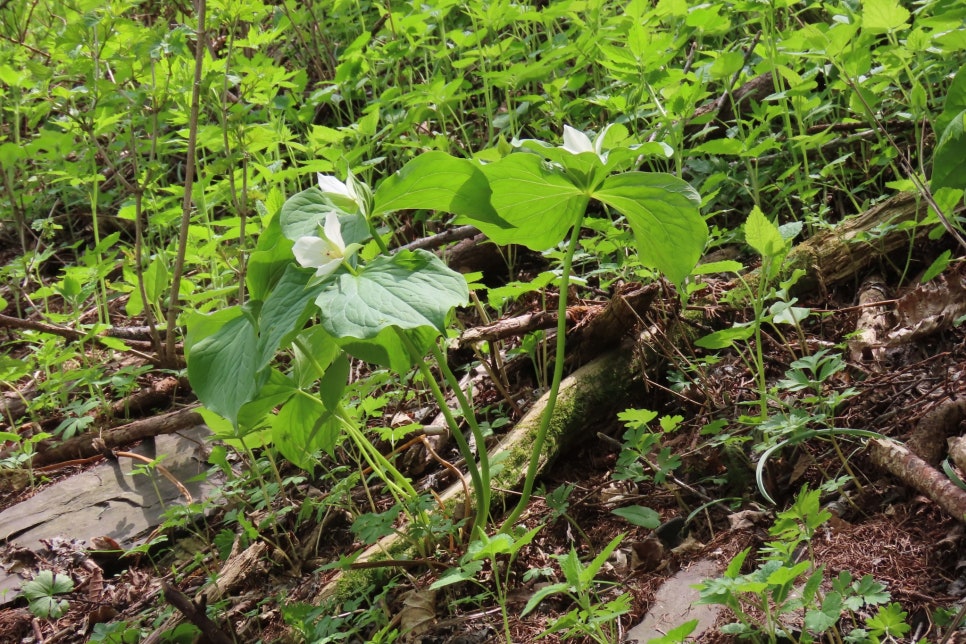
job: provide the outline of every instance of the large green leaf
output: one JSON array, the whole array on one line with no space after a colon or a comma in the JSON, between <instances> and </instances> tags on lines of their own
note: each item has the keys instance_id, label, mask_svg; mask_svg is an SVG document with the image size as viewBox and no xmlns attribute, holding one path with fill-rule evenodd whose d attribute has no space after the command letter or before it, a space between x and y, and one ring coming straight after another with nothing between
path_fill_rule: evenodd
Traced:
<instances>
[{"instance_id":1,"label":"large green leaf","mask_svg":"<svg viewBox=\"0 0 966 644\"><path fill-rule=\"evenodd\" d=\"M365 218L360 214L347 213L341 209L317 187L312 187L290 197L283 205L279 216L281 228L285 237L293 241L306 236L317 236L320 228L324 225L328 213L333 212L338 215L343 240L346 245L363 242L371 236Z\"/></svg>"},{"instance_id":2,"label":"large green leaf","mask_svg":"<svg viewBox=\"0 0 966 644\"><path fill-rule=\"evenodd\" d=\"M308 285L313 275L312 271L301 268L290 262L262 306L258 318L258 341L256 347L259 371L271 361L286 336L300 329L315 310L309 306L325 286L320 284Z\"/></svg>"},{"instance_id":3,"label":"large green leaf","mask_svg":"<svg viewBox=\"0 0 966 644\"><path fill-rule=\"evenodd\" d=\"M335 446L341 433L341 424L325 407L319 398L299 391L282 407L272 423L273 442L283 456L298 467L309 470L316 462L314 455L321 450L331 453Z\"/></svg>"},{"instance_id":4,"label":"large green leaf","mask_svg":"<svg viewBox=\"0 0 966 644\"><path fill-rule=\"evenodd\" d=\"M422 359L439 336L439 332L434 327L421 327L417 329L402 330L397 328L385 328L374 337L364 340L347 337L336 340L340 347L347 353L361 360L387 368L398 373L404 373L414 366L417 360ZM415 356L408 351L398 334L403 332L415 347Z\"/></svg>"},{"instance_id":5,"label":"large green leaf","mask_svg":"<svg viewBox=\"0 0 966 644\"><path fill-rule=\"evenodd\" d=\"M958 70L949 86L943 105L943 112L936 119L934 125L935 131L940 133L944 132L950 121L958 115L962 118L962 113L966 108L966 64Z\"/></svg>"},{"instance_id":6,"label":"large green leaf","mask_svg":"<svg viewBox=\"0 0 966 644\"><path fill-rule=\"evenodd\" d=\"M521 244L538 251L549 249L562 241L584 211L589 200L587 194L575 187L562 168L544 160L535 154L517 153L482 167L493 192L491 200L499 215L513 227L508 229L478 223L479 228L498 244Z\"/></svg>"},{"instance_id":7,"label":"large green leaf","mask_svg":"<svg viewBox=\"0 0 966 644\"><path fill-rule=\"evenodd\" d=\"M380 184L375 192L373 215L406 209L430 209L456 214L458 222L466 221L473 223L482 222L501 227L507 226L490 204L491 190L486 177L475 162L454 157L440 151L431 151L418 156Z\"/></svg>"},{"instance_id":8,"label":"large green leaf","mask_svg":"<svg viewBox=\"0 0 966 644\"><path fill-rule=\"evenodd\" d=\"M188 378L196 395L206 407L237 425L238 410L254 396L262 384L258 382L257 355L254 349L257 338L250 316L239 314L222 325L212 334L202 338L192 345L188 360Z\"/></svg>"},{"instance_id":9,"label":"large green leaf","mask_svg":"<svg viewBox=\"0 0 966 644\"><path fill-rule=\"evenodd\" d=\"M933 160L933 170L930 187L934 192L944 187L948 187L961 189L966 188L966 126L966 109L950 120L936 148Z\"/></svg>"},{"instance_id":10,"label":"large green leaf","mask_svg":"<svg viewBox=\"0 0 966 644\"><path fill-rule=\"evenodd\" d=\"M292 242L283 236L278 217L273 217L267 227L259 236L255 249L252 253L247 264L246 281L250 297L255 300L265 300L280 277L292 260Z\"/></svg>"},{"instance_id":11,"label":"large green leaf","mask_svg":"<svg viewBox=\"0 0 966 644\"><path fill-rule=\"evenodd\" d=\"M594 197L625 215L635 235L641 260L663 272L673 282L679 284L691 273L701 256L708 238L708 228L699 211L700 197L689 184L671 175L661 173L627 172L608 177L599 189L593 193Z\"/></svg>"},{"instance_id":12,"label":"large green leaf","mask_svg":"<svg viewBox=\"0 0 966 644\"><path fill-rule=\"evenodd\" d=\"M334 338L373 339L383 330L393 326L403 329L413 329L429 326L441 333L445 331L447 314L456 306L464 305L468 299L468 287L462 275L450 269L434 255L424 250L398 252L394 255L377 257L356 274L347 273L339 274L317 298L316 302L322 312L322 325Z\"/></svg>"}]
</instances>

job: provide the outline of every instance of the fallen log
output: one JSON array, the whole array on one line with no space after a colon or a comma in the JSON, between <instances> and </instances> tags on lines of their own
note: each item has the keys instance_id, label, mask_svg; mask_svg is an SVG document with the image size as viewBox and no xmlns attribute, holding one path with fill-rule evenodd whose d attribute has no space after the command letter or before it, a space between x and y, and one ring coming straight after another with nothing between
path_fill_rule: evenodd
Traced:
<instances>
[{"instance_id":1,"label":"fallen log","mask_svg":"<svg viewBox=\"0 0 966 644\"><path fill-rule=\"evenodd\" d=\"M958 487L944 474L911 452L907 447L888 439L872 439L869 444L870 457L875 464L925 495L960 522L966 522L966 492Z\"/></svg>"},{"instance_id":2,"label":"fallen log","mask_svg":"<svg viewBox=\"0 0 966 644\"><path fill-rule=\"evenodd\" d=\"M174 432L204 423L203 417L196 411L197 405L161 415L136 421L102 432L101 437L109 450L161 434ZM92 435L84 434L47 448L41 443L38 447L39 451L35 454L30 463L31 467L40 467L72 460L86 459L100 454L100 450L92 444Z\"/></svg>"}]
</instances>

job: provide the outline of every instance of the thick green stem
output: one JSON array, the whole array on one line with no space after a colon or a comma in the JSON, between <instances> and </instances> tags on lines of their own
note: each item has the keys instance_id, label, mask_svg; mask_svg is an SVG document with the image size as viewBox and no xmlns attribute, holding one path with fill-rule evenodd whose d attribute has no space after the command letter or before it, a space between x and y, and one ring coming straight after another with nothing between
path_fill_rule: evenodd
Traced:
<instances>
[{"instance_id":1,"label":"thick green stem","mask_svg":"<svg viewBox=\"0 0 966 644\"><path fill-rule=\"evenodd\" d=\"M460 452L466 464L477 498L476 516L474 523L474 530L484 530L488 519L490 499L489 480L484 481L474 455L447 403L446 398L425 361L419 359L420 353L413 342L403 330L394 327L409 354L416 360L416 366L426 382L440 407L441 412L451 430ZM485 450L485 445L479 445L480 450Z\"/></svg>"},{"instance_id":2,"label":"thick green stem","mask_svg":"<svg viewBox=\"0 0 966 644\"><path fill-rule=\"evenodd\" d=\"M558 316L556 334L556 346L554 372L546 406L536 436L520 498L515 508L505 520L499 531L506 532L514 525L528 505L533 489L542 451L552 418L564 370L567 305L567 300L572 262L579 240L584 214L582 211L572 230L564 258L562 273L559 286Z\"/></svg>"},{"instance_id":3,"label":"thick green stem","mask_svg":"<svg viewBox=\"0 0 966 644\"><path fill-rule=\"evenodd\" d=\"M463 416L470 428L478 449L478 457L481 479L484 483L487 490L489 490L490 475L488 453L485 446L485 437L482 432L477 421L474 409L460 386L459 382L449 367L445 357L438 345L434 344L432 348L433 356L439 366L440 370L457 399ZM487 499L489 503L489 494Z\"/></svg>"}]
</instances>

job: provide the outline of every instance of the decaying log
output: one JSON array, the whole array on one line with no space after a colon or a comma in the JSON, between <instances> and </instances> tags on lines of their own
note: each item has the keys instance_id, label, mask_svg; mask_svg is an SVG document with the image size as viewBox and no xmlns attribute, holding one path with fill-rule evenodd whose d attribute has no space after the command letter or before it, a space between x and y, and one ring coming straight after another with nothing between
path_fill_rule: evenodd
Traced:
<instances>
[{"instance_id":1,"label":"decaying log","mask_svg":"<svg viewBox=\"0 0 966 644\"><path fill-rule=\"evenodd\" d=\"M966 437L953 437L948 440L948 451L950 459L961 471L966 472Z\"/></svg>"},{"instance_id":2,"label":"decaying log","mask_svg":"<svg viewBox=\"0 0 966 644\"><path fill-rule=\"evenodd\" d=\"M458 340L459 347L465 347L484 342L493 342L512 337L519 337L536 330L555 328L557 321L556 312L544 311L535 312L498 320L488 325L467 329ZM568 323L572 321L568 318Z\"/></svg>"},{"instance_id":3,"label":"decaying log","mask_svg":"<svg viewBox=\"0 0 966 644\"><path fill-rule=\"evenodd\" d=\"M958 521L966 522L966 492L953 484L949 478L910 451L907 447L888 439L874 439L869 442L869 450L872 461L879 467L885 470L920 492L936 503Z\"/></svg>"},{"instance_id":4,"label":"decaying log","mask_svg":"<svg viewBox=\"0 0 966 644\"><path fill-rule=\"evenodd\" d=\"M61 337L70 342L76 342L88 338L88 334L69 327L65 327L48 323L22 319L0 314L0 327L36 331ZM125 344L132 349L142 351L151 351L152 347L150 342L133 340L125 340ZM112 337L109 329L89 337L93 341L104 344L109 348L114 348L107 344L105 338Z\"/></svg>"},{"instance_id":5,"label":"decaying log","mask_svg":"<svg viewBox=\"0 0 966 644\"><path fill-rule=\"evenodd\" d=\"M568 325L575 323L572 314L579 311L587 319L569 330L566 338L569 363L578 366L597 355L620 344L630 331L641 326L645 314L660 291L660 284L653 283L644 287L639 284L627 285L616 293L607 304L593 307L568 307ZM462 347L482 342L490 342L523 335L534 330L554 328L557 322L556 311L539 311L534 313L499 320L489 325L467 329L460 337L458 343Z\"/></svg>"},{"instance_id":6,"label":"decaying log","mask_svg":"<svg viewBox=\"0 0 966 644\"><path fill-rule=\"evenodd\" d=\"M394 253L399 250L436 249L448 243L465 239L479 235L480 231L473 226L465 225L449 229L434 235L413 241L393 250Z\"/></svg>"},{"instance_id":7,"label":"decaying log","mask_svg":"<svg viewBox=\"0 0 966 644\"><path fill-rule=\"evenodd\" d=\"M199 592L195 601L203 604L210 604L234 593L251 573L259 569L268 554L268 545L262 541L256 541L244 550L239 549L237 540L228 559L219 572L216 583ZM181 607L172 603L166 591L165 598L182 612L173 615L160 627L144 640L142 644L160 644L167 633L181 623L186 616L191 617ZM194 605L189 598L181 595L187 604Z\"/></svg>"},{"instance_id":8,"label":"decaying log","mask_svg":"<svg viewBox=\"0 0 966 644\"><path fill-rule=\"evenodd\" d=\"M890 299L890 289L881 275L871 275L866 277L859 289L857 305L865 307L860 311L856 325L856 332L849 338L848 343L852 360L857 363L868 363L871 369L877 369L884 350L881 344L887 330L893 326L890 310L885 306L870 306L876 303Z\"/></svg>"},{"instance_id":9,"label":"decaying log","mask_svg":"<svg viewBox=\"0 0 966 644\"><path fill-rule=\"evenodd\" d=\"M166 414L139 420L105 431L100 435L109 450L153 436L173 432L204 423L203 417L195 411L197 405ZM42 443L38 444L38 451L31 461L31 467L39 467L71 460L89 458L101 452L93 446L91 434L85 434L49 447Z\"/></svg>"},{"instance_id":10,"label":"decaying log","mask_svg":"<svg viewBox=\"0 0 966 644\"><path fill-rule=\"evenodd\" d=\"M945 402L924 415L917 425L906 442L907 448L914 454L929 464L935 466L940 462L947 447L947 438L955 432L959 425L966 417L966 399L959 399Z\"/></svg>"},{"instance_id":11,"label":"decaying log","mask_svg":"<svg viewBox=\"0 0 966 644\"><path fill-rule=\"evenodd\" d=\"M796 293L824 288L832 284L854 279L861 271L888 254L908 246L910 242L909 231L897 226L902 223L922 220L928 215L928 206L916 194L900 193L880 203L855 217L847 219L830 229L817 234L793 248L786 260L783 272L787 275L796 269L804 269L805 275L795 286ZM917 234L924 235L929 231L924 227L919 227Z\"/></svg>"}]
</instances>

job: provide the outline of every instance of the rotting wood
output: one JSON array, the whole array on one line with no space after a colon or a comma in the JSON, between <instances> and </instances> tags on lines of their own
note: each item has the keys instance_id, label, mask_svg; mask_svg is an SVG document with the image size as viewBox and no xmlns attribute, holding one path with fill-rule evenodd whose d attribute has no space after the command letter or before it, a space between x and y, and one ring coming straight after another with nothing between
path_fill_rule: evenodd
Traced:
<instances>
[{"instance_id":1,"label":"rotting wood","mask_svg":"<svg viewBox=\"0 0 966 644\"><path fill-rule=\"evenodd\" d=\"M882 275L875 274L866 277L860 286L857 301L858 305L863 306L856 321L856 331L848 340L851 358L856 363L866 363L872 370L878 370L884 349L880 344L887 331L892 325L892 318L889 308L885 306L866 306L890 299L889 288Z\"/></svg>"},{"instance_id":2,"label":"rotting wood","mask_svg":"<svg viewBox=\"0 0 966 644\"><path fill-rule=\"evenodd\" d=\"M204 603L196 604L189 599L186 595L165 580L162 584L162 590L165 600L174 607L199 629L208 642L212 644L234 644L236 639L227 633L216 623L207 616Z\"/></svg>"},{"instance_id":3,"label":"rotting wood","mask_svg":"<svg viewBox=\"0 0 966 644\"><path fill-rule=\"evenodd\" d=\"M31 330L58 336L70 342L82 341L86 338L104 344L108 348L115 348L106 342L106 338L114 337L109 330L90 336L86 333L69 327L65 327L48 323L22 319L6 315L0 313L0 327L24 330ZM122 340L130 350L145 351L152 351L151 342L135 340Z\"/></svg>"},{"instance_id":4,"label":"rotting wood","mask_svg":"<svg viewBox=\"0 0 966 644\"><path fill-rule=\"evenodd\" d=\"M906 442L907 448L914 454L932 466L938 465L947 447L947 437L953 434L958 426L966 417L966 399L958 399L944 402L924 415L917 425Z\"/></svg>"},{"instance_id":5,"label":"rotting wood","mask_svg":"<svg viewBox=\"0 0 966 644\"><path fill-rule=\"evenodd\" d=\"M914 454L907 447L889 439L874 439L869 442L869 453L874 464L898 478L923 494L960 522L966 522L966 492L955 485L948 477Z\"/></svg>"},{"instance_id":6,"label":"rotting wood","mask_svg":"<svg viewBox=\"0 0 966 644\"><path fill-rule=\"evenodd\" d=\"M900 193L851 218L846 219L831 229L819 233L795 246L787 256L782 272L786 277L798 268L806 272L793 289L795 294L824 289L831 285L849 280L881 258L910 244L910 231L898 225L903 223L920 221L928 215L928 206L914 194ZM744 278L753 293L757 285L757 273ZM916 236L925 236L929 228L922 226L916 230ZM732 287L741 288L740 281L734 280ZM956 212L963 212L965 208L959 207Z\"/></svg>"},{"instance_id":7,"label":"rotting wood","mask_svg":"<svg viewBox=\"0 0 966 644\"><path fill-rule=\"evenodd\" d=\"M966 437L953 437L948 440L948 449L949 457L953 462L962 472L966 472Z\"/></svg>"},{"instance_id":8,"label":"rotting wood","mask_svg":"<svg viewBox=\"0 0 966 644\"><path fill-rule=\"evenodd\" d=\"M216 582L198 593L195 600L209 604L213 603L235 592L248 577L253 572L259 569L268 554L269 545L262 541L256 541L244 550L239 550L237 539L226 562L217 575ZM181 612L170 617L167 621L144 640L142 644L160 644L167 633L183 621L185 617Z\"/></svg>"}]
</instances>

